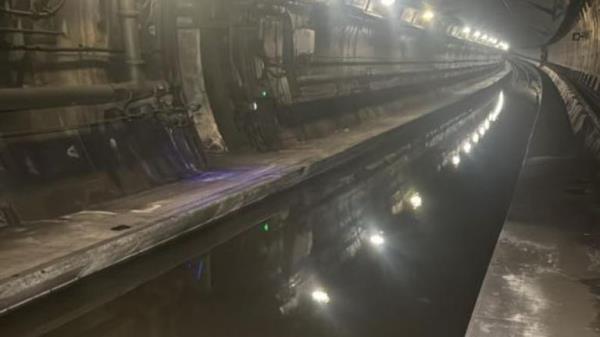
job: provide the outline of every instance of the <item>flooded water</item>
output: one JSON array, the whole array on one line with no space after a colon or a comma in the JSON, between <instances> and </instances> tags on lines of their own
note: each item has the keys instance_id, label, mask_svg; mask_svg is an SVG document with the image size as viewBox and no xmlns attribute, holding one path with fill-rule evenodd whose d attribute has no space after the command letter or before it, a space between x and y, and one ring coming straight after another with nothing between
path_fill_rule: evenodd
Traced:
<instances>
[{"instance_id":1,"label":"flooded water","mask_svg":"<svg viewBox=\"0 0 600 337\"><path fill-rule=\"evenodd\" d=\"M485 108L487 113L459 127L455 136L415 155L398 154L392 149L318 177L294 189L273 197L160 249L92 277L0 319L1 336L45 336L49 337L102 336L166 337L203 336L225 337L244 336L268 337L365 336L463 336L495 243L509 204L536 112L535 103L508 91L504 95L505 104L501 114L494 115L495 103Z\"/></svg>"}]
</instances>

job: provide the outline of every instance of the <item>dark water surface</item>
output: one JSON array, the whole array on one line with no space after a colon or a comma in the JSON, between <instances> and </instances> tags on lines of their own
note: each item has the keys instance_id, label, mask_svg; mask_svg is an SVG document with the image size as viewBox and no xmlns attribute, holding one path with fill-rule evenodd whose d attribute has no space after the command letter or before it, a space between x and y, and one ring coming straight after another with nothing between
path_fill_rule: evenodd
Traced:
<instances>
[{"instance_id":1,"label":"dark water surface","mask_svg":"<svg viewBox=\"0 0 600 337\"><path fill-rule=\"evenodd\" d=\"M465 144L444 145L428 151L409 161L402 157L387 156L394 150L389 148L378 160L356 163L316 178L292 190L273 197L203 230L132 261L102 273L0 319L0 336L46 336L50 337L99 336L167 337L200 336L228 337L247 336L265 337L368 336L463 336L498 234L507 211L536 112L536 104L514 93L506 92L506 104L502 114L477 144L472 142L469 155L463 151L457 168L449 151ZM461 131L461 139L473 139L474 127L465 126Z\"/></svg>"}]
</instances>

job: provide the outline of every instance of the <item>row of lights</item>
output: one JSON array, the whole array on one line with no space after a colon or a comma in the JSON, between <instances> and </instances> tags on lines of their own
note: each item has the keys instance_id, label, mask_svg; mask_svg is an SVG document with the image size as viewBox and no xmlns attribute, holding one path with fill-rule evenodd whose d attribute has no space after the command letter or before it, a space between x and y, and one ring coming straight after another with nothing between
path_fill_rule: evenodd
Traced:
<instances>
[{"instance_id":1,"label":"row of lights","mask_svg":"<svg viewBox=\"0 0 600 337\"><path fill-rule=\"evenodd\" d=\"M405 201L408 205L408 206L412 211L416 211L423 206L423 198L417 191L413 191L408 194ZM369 238L370 243L374 246L382 246L385 242L383 235L383 232L379 231L371 235Z\"/></svg>"},{"instance_id":2,"label":"row of lights","mask_svg":"<svg viewBox=\"0 0 600 337\"><path fill-rule=\"evenodd\" d=\"M320 287L314 289L311 294L312 300L316 303L322 305L328 304L331 300L330 296L325 289ZM384 245L385 241L384 232L380 231L376 231L371 234L368 238L369 243L374 247L378 248ZM407 199L411 209L415 211L420 208L421 208L423 204L423 200L421 196L418 192L411 192Z\"/></svg>"},{"instance_id":3,"label":"row of lights","mask_svg":"<svg viewBox=\"0 0 600 337\"><path fill-rule=\"evenodd\" d=\"M461 152L468 155L473 151L474 146L480 142L492 125L498 118L504 107L504 95L502 91L498 97L498 99L494 108L487 117L473 133L466 140L462 142L458 149L452 152L451 162L455 167L459 166L461 161L460 154ZM411 210L416 211L423 206L423 198L418 192L413 191L408 194L407 199L406 199ZM375 246L381 246L386 242L383 236L383 232L376 232L369 237L370 243Z\"/></svg>"},{"instance_id":4,"label":"row of lights","mask_svg":"<svg viewBox=\"0 0 600 337\"><path fill-rule=\"evenodd\" d=\"M329 294L322 288L315 288L311 294L312 300L317 303L322 305L327 304L331 301ZM423 206L423 200L421 196L418 192L413 192L408 194L407 201L409 206L414 212ZM368 239L369 243L376 248L382 247L385 243L384 232L378 231L371 234Z\"/></svg>"},{"instance_id":5,"label":"row of lights","mask_svg":"<svg viewBox=\"0 0 600 337\"><path fill-rule=\"evenodd\" d=\"M421 17L424 21L428 22L432 21L435 17L435 13L430 9L426 9L421 15ZM380 0L381 4L387 7L390 7L396 4L396 0Z\"/></svg>"},{"instance_id":6,"label":"row of lights","mask_svg":"<svg viewBox=\"0 0 600 337\"><path fill-rule=\"evenodd\" d=\"M473 150L474 146L480 142L492 125L498 118L504 107L504 101L505 101L503 92L500 92L497 102L494 108L487 117L471 135L461 143L461 144L451 155L450 161L454 167L458 167L461 162L460 154L463 153L469 155ZM324 305L330 303L331 299L328 293L322 288L317 288L312 291L311 296L312 300L318 304ZM423 205L423 198L418 192L413 191L408 194L406 201L413 211L420 209ZM385 239L383 231L378 231L373 233L369 237L369 243L375 247L382 247L385 243Z\"/></svg>"},{"instance_id":7,"label":"row of lights","mask_svg":"<svg viewBox=\"0 0 600 337\"><path fill-rule=\"evenodd\" d=\"M457 168L460 164L461 160L460 153L470 154L476 144L478 144L490 128L493 122L497 121L498 118L504 107L504 95L502 91L498 97L495 107L477 129L454 151L452 153L450 161ZM421 196L418 192L414 191L409 194L407 200L410 207L414 212L423 206L423 200ZM383 232L378 232L371 235L369 239L370 243L375 246L381 246L386 242L383 236Z\"/></svg>"},{"instance_id":8,"label":"row of lights","mask_svg":"<svg viewBox=\"0 0 600 337\"><path fill-rule=\"evenodd\" d=\"M507 51L510 49L510 45L506 41L501 41L497 38L488 33L482 32L478 30L472 31L471 27L465 26L462 30L463 37L471 41L480 43L495 47L502 50ZM435 13L430 9L425 9L421 15L422 21L428 22L432 21L435 17ZM388 7L394 6L397 0L380 0L381 4Z\"/></svg>"},{"instance_id":9,"label":"row of lights","mask_svg":"<svg viewBox=\"0 0 600 337\"><path fill-rule=\"evenodd\" d=\"M476 42L492 46L502 50L507 51L510 49L510 45L506 41L501 41L497 38L491 35L481 31L477 30L473 31L470 27L466 26L462 30L462 34L465 39Z\"/></svg>"},{"instance_id":10,"label":"row of lights","mask_svg":"<svg viewBox=\"0 0 600 337\"><path fill-rule=\"evenodd\" d=\"M464 140L458 148L451 153L449 162L455 167L458 167L461 162L461 153L468 155L472 152L473 149L480 141L485 135L490 128L492 124L497 120L504 107L504 95L502 91L499 95L495 108L490 113L487 117L471 135L471 136Z\"/></svg>"}]
</instances>

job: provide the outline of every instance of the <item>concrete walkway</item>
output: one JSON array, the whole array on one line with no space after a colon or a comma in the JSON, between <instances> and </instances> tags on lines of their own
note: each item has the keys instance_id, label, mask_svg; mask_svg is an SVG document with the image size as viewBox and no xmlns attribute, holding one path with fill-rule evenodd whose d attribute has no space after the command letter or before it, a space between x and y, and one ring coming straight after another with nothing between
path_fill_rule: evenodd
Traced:
<instances>
[{"instance_id":1,"label":"concrete walkway","mask_svg":"<svg viewBox=\"0 0 600 337\"><path fill-rule=\"evenodd\" d=\"M527 158L521 173L509 214L499 239L466 335L470 337L524 336L539 337L585 337L600 336L600 218L597 186L592 185L595 169L579 152L579 147L571 131L561 98L551 81L544 75L544 97L534 132L529 146Z\"/></svg>"}]
</instances>

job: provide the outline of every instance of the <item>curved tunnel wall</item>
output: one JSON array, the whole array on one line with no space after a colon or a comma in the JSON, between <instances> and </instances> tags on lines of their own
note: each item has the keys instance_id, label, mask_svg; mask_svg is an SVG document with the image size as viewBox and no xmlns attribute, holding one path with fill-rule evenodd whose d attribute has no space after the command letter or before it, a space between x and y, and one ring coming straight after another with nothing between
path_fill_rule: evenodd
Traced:
<instances>
[{"instance_id":1,"label":"curved tunnel wall","mask_svg":"<svg viewBox=\"0 0 600 337\"><path fill-rule=\"evenodd\" d=\"M550 63L554 64L590 75L596 76L600 74L600 64L597 53L599 47L600 33L599 27L600 23L600 18L598 15L600 9L600 5L597 1L586 2L580 13L574 13L574 15L579 14L579 18L569 32L563 38L547 47L547 55L546 60Z\"/></svg>"},{"instance_id":2,"label":"curved tunnel wall","mask_svg":"<svg viewBox=\"0 0 600 337\"><path fill-rule=\"evenodd\" d=\"M576 22L568 33L561 39L542 50L543 69L551 78L559 90L567 109L573 130L582 144L596 159L600 161L600 123L597 112L600 107L600 60L598 56L598 51L600 47L600 4L596 1L585 1L579 13L573 13L578 15Z\"/></svg>"},{"instance_id":3,"label":"curved tunnel wall","mask_svg":"<svg viewBox=\"0 0 600 337\"><path fill-rule=\"evenodd\" d=\"M317 129L345 128L339 125L319 126L325 119L334 124L337 117L346 120L361 107L381 105L385 101L397 99L401 91L428 89L452 77L457 82L460 76L491 70L501 64L502 56L494 50L450 37L438 31L394 21L359 10L352 6L317 3L289 6L235 7L231 3L218 2L215 18L203 18L209 27L214 27L216 22L231 22L226 28L202 30L205 43L202 50L212 107L224 138L230 147L239 148L250 142L254 147L264 150L279 148L289 141L299 141L323 135Z\"/></svg>"},{"instance_id":4,"label":"curved tunnel wall","mask_svg":"<svg viewBox=\"0 0 600 337\"><path fill-rule=\"evenodd\" d=\"M121 18L125 15L116 1L86 1L51 2L57 6L50 16L38 16L41 10L29 7L29 1L2 1L0 15L0 76L2 83L0 97L0 180L3 188L0 197L1 209L12 208L24 220L73 211L92 203L139 191L201 172L205 164L197 134L190 124L174 90L158 92L162 84L153 85L148 94L138 98L134 89L118 93L115 84L128 82L128 63L125 57ZM171 23L165 17L166 11L154 11L148 6L139 6L134 14L141 28L138 35L145 56L138 66L143 70L145 83L160 80L166 83L174 79L175 64L170 55L150 53L155 49L167 50L174 47L166 33ZM115 101L101 94L113 89L117 92ZM52 101L56 101L56 107L29 109ZM57 89L57 93L45 94L43 89ZM70 97L81 91L77 99ZM7 103L16 102L18 107Z\"/></svg>"},{"instance_id":5,"label":"curved tunnel wall","mask_svg":"<svg viewBox=\"0 0 600 337\"><path fill-rule=\"evenodd\" d=\"M198 174L207 167L205 152L244 149L273 150L310 138L322 136L383 113L373 108L446 85L488 76L503 67L503 56L494 50L445 35L446 28L420 22L417 26L385 18L368 8L368 2L312 2L294 3L265 1L119 0L56 1L54 8L32 8L29 1L1 1L0 20L0 160L0 207L4 218L31 220L69 213L93 204ZM402 103L392 110L402 111Z\"/></svg>"}]
</instances>

